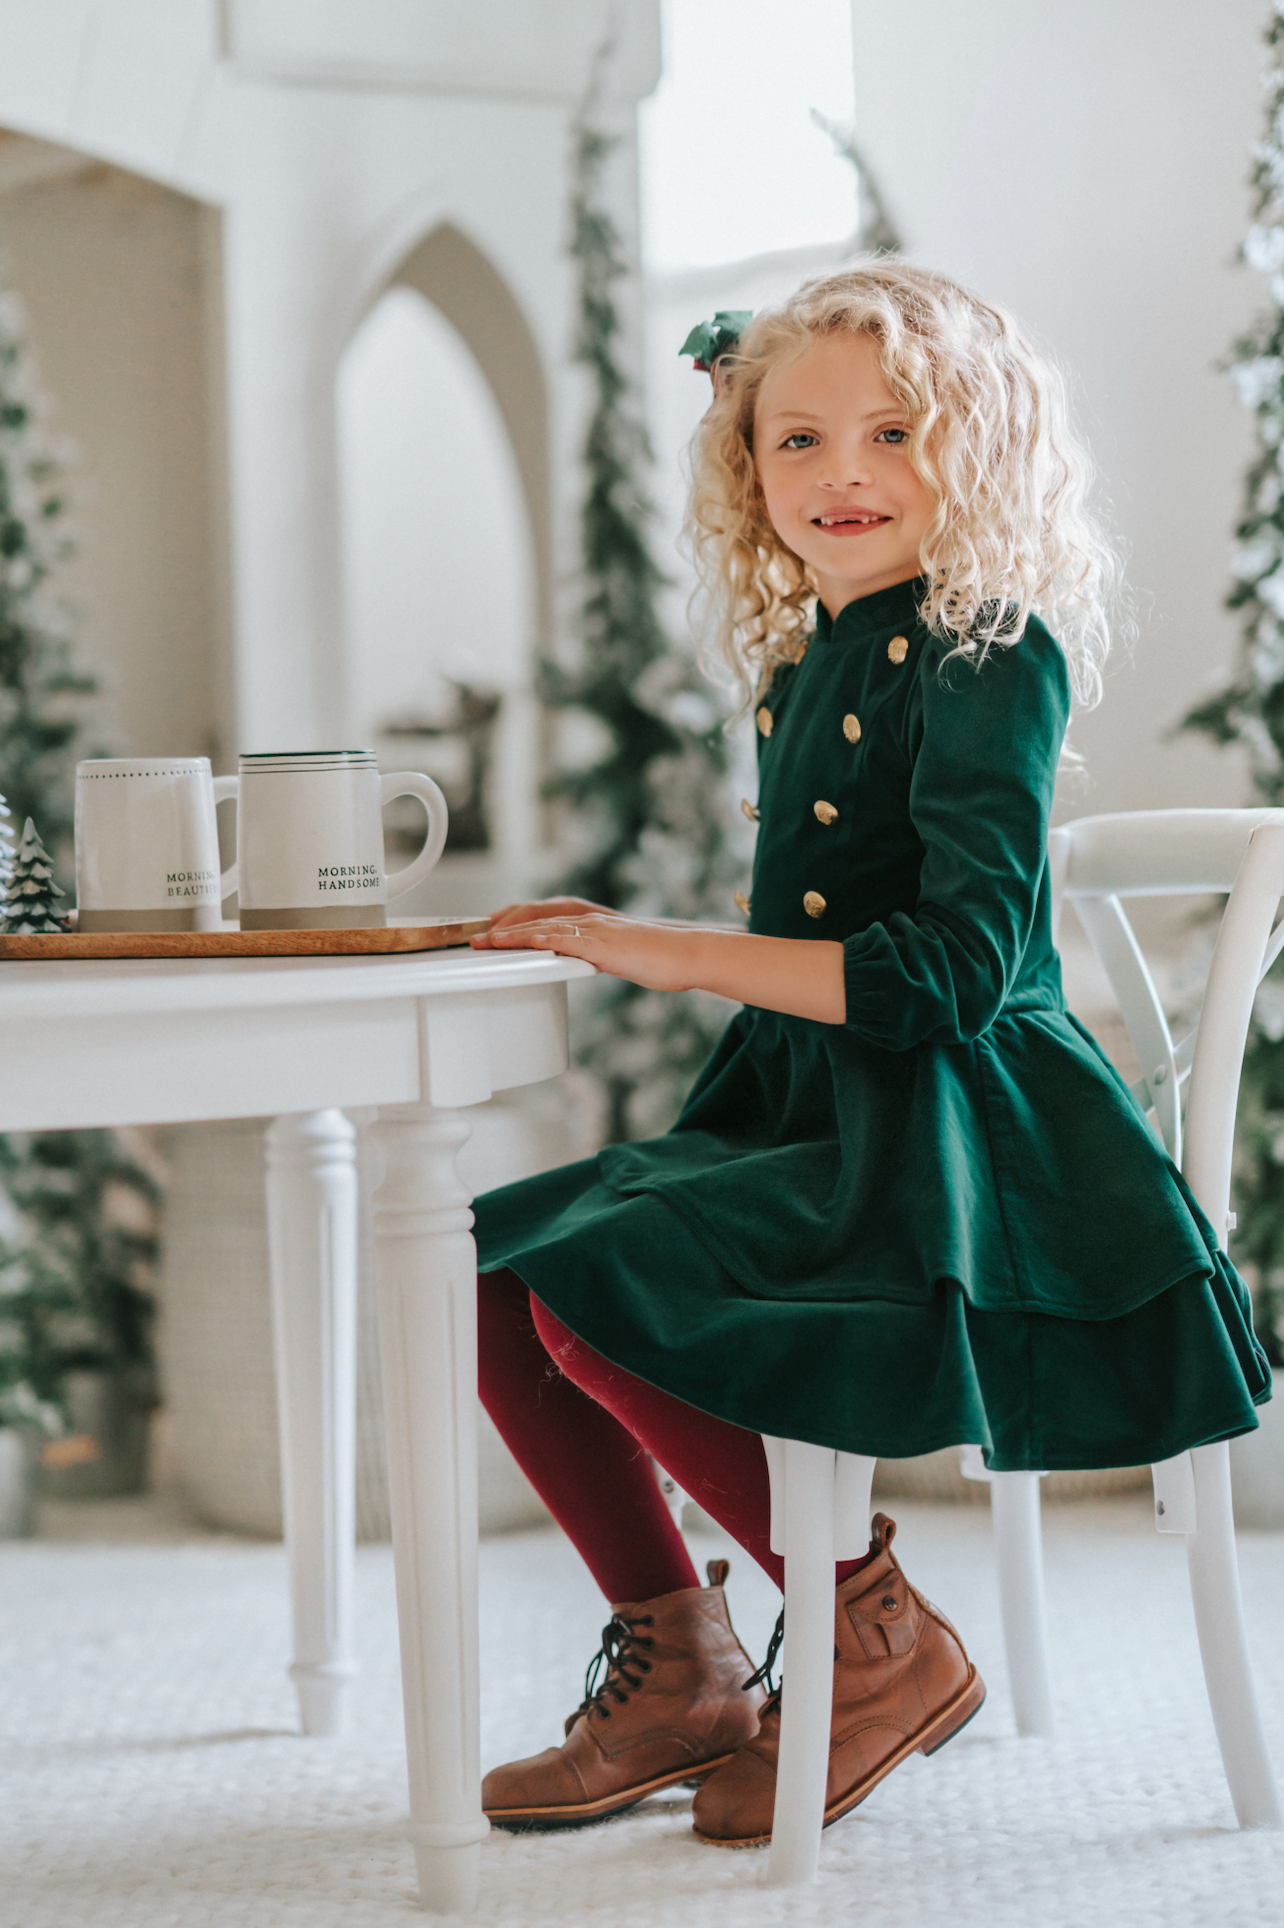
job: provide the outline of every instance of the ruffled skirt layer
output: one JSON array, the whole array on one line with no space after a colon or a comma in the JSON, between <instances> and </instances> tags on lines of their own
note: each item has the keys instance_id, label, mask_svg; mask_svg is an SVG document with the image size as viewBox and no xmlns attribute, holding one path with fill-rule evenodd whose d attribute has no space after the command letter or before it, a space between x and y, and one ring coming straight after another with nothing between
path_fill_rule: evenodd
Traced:
<instances>
[{"instance_id":1,"label":"ruffled skirt layer","mask_svg":"<svg viewBox=\"0 0 1284 1928\"><path fill-rule=\"evenodd\" d=\"M908 1457L959 1443L979 1443L996 1470L1084 1469L1146 1463L1255 1427L1254 1405L1269 1398L1270 1374L1253 1334L1246 1290L1221 1252L1204 1252L1205 1269L1177 1280L1118 1317L1082 1319L1032 1311L978 1309L955 1278L940 1275L924 1303L807 1297L805 1284L780 1299L749 1292L670 1205L650 1191L626 1196L604 1183L595 1158L491 1192L476 1201L479 1265L483 1271L509 1266L559 1319L604 1357L701 1410L745 1428L873 1456Z\"/></svg>"}]
</instances>

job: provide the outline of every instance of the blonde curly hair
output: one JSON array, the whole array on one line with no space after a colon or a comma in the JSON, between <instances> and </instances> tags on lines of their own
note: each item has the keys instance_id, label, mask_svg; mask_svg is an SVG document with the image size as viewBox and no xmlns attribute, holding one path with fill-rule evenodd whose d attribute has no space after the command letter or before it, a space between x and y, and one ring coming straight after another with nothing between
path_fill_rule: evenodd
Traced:
<instances>
[{"instance_id":1,"label":"blonde curly hair","mask_svg":"<svg viewBox=\"0 0 1284 1928\"><path fill-rule=\"evenodd\" d=\"M909 460L937 503L919 554L928 585L920 617L930 630L979 663L992 645L1016 642L1033 610L1046 619L1062 643L1077 703L1088 708L1101 698L1101 666L1110 643L1108 613L1121 581L1117 556L1086 502L1092 463L1070 424L1065 382L1057 368L1025 340L1012 316L943 275L880 256L809 281L782 305L759 313L716 367L715 394L690 446L691 485L684 533L712 612L717 643L748 698L779 662L797 659L810 626L817 585L807 565L780 539L768 518L754 459L754 407L767 372L824 336L846 331L868 335L877 343L885 382L912 419Z\"/></svg>"}]
</instances>

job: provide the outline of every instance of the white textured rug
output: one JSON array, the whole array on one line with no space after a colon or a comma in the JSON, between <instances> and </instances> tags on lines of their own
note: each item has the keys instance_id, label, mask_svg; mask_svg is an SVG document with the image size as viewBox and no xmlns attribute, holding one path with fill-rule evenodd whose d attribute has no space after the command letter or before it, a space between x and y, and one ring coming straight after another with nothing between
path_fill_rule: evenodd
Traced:
<instances>
[{"instance_id":1,"label":"white textured rug","mask_svg":"<svg viewBox=\"0 0 1284 1928\"><path fill-rule=\"evenodd\" d=\"M484 1847L478 1928L557 1923L559 1928L795 1928L847 1923L889 1928L1187 1928L1284 1922L1284 1836L1236 1832L1203 1697L1179 1542L1156 1536L1144 1501L1047 1508L1046 1535L1062 1732L1052 1744L1016 1740L1003 1679L986 1509L902 1505L899 1549L909 1574L957 1621L992 1689L983 1714L931 1763L915 1759L826 1836L820 1887L788 1895L762 1889L763 1855L706 1848L692 1838L686 1797L660 1797L629 1818L566 1836L492 1836ZM297 1739L289 1684L284 1564L280 1547L196 1535L155 1505L62 1509L50 1539L0 1547L0 1920L4 1928L166 1928L229 1923L254 1928L363 1928L416 1918L411 1855L401 1836L405 1794L391 1562L387 1548L363 1548L357 1561L361 1672L350 1736L330 1743ZM493 1539L483 1547L483 1762L534 1750L556 1739L605 1616L591 1583L559 1534L542 1531ZM1247 1599L1269 1727L1284 1765L1284 1535L1245 1534L1240 1541ZM760 1652L777 1607L773 1590L739 1559L730 1598L747 1645ZM701 1561L721 1550L718 1540L692 1542Z\"/></svg>"}]
</instances>

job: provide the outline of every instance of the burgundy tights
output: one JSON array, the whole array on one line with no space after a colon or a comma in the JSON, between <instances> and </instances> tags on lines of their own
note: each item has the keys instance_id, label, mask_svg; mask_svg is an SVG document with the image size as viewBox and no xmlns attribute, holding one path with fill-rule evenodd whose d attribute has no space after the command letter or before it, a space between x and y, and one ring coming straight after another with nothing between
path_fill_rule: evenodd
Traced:
<instances>
[{"instance_id":1,"label":"burgundy tights","mask_svg":"<svg viewBox=\"0 0 1284 1928\"><path fill-rule=\"evenodd\" d=\"M641 1601L699 1584L688 1554L656 1481L648 1454L743 1547L776 1584L783 1587L783 1560L769 1549L769 1480L760 1436L702 1412L606 1361L560 1323L510 1270L484 1274L479 1282L479 1383L482 1402L528 1478L584 1559L608 1602ZM864 1563L858 1559L837 1566L839 1582Z\"/></svg>"}]
</instances>

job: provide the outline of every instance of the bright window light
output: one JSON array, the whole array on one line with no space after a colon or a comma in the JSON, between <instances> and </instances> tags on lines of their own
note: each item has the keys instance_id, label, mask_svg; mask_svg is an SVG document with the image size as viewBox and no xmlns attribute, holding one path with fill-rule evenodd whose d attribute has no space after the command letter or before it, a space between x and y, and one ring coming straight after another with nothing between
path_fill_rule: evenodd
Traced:
<instances>
[{"instance_id":1,"label":"bright window light","mask_svg":"<svg viewBox=\"0 0 1284 1928\"><path fill-rule=\"evenodd\" d=\"M733 261L766 252L839 241L851 234L856 222L856 187L851 165L835 153L830 137L809 118L813 108L835 123L848 124L854 112L850 0L663 0L665 72L655 94L641 106L641 138L644 258L649 269L661 272Z\"/></svg>"}]
</instances>

